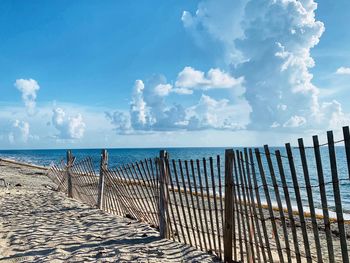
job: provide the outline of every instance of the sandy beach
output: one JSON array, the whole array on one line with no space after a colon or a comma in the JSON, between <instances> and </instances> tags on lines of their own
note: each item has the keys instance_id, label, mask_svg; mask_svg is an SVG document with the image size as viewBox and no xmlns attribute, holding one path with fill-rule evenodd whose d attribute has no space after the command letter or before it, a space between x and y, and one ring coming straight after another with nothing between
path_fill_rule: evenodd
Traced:
<instances>
[{"instance_id":1,"label":"sandy beach","mask_svg":"<svg viewBox=\"0 0 350 263\"><path fill-rule=\"evenodd\" d=\"M0 181L0 262L147 262L216 262L211 256L188 246L170 240L160 239L158 232L145 224L136 221L107 214L97 209L92 208L67 197L62 193L54 191L54 184L45 175L45 171L37 168L33 168L11 163L0 161L0 177L6 181L7 187L3 187Z\"/></svg>"}]
</instances>

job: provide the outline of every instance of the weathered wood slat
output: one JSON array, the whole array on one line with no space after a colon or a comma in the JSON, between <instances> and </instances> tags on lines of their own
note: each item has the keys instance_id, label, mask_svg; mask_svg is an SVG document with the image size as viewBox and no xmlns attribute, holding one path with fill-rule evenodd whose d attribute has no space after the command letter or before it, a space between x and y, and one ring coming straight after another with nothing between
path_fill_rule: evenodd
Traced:
<instances>
[{"instance_id":1,"label":"weathered wood slat","mask_svg":"<svg viewBox=\"0 0 350 263\"><path fill-rule=\"evenodd\" d=\"M319 263L323 262L322 256L321 247L319 236L317 220L316 219L315 210L312 191L311 186L310 179L307 162L303 139L299 138L298 141L299 150L301 158L302 165L304 178L305 180L306 188L308 199L309 207L311 218L313 231L317 254L317 259Z\"/></svg>"},{"instance_id":2,"label":"weathered wood slat","mask_svg":"<svg viewBox=\"0 0 350 263\"><path fill-rule=\"evenodd\" d=\"M162 238L166 238L169 236L168 229L167 219L168 199L166 191L168 188L168 174L166 160L166 152L161 150L160 155L159 163L160 171L160 190L159 211L159 221L160 237Z\"/></svg>"},{"instance_id":3,"label":"weathered wood slat","mask_svg":"<svg viewBox=\"0 0 350 263\"><path fill-rule=\"evenodd\" d=\"M338 176L336 158L335 149L334 145L333 132L332 131L328 131L327 133L327 137L329 153L330 162L332 178L333 187L335 204L337 218L341 249L342 253L342 257L343 263L349 263L349 258L347 244L347 238L344 225L344 220L342 207Z\"/></svg>"},{"instance_id":4,"label":"weathered wood slat","mask_svg":"<svg viewBox=\"0 0 350 263\"><path fill-rule=\"evenodd\" d=\"M198 243L201 250L203 250L202 244L201 241L200 228L200 224L198 221L197 215L195 207L194 197L193 195L191 181L188 164L188 162L186 159L185 163L186 177L188 182L190 195L192 207L193 213L189 212L191 214L193 214L195 223L196 224L197 234L197 238L195 238L196 241L198 237ZM195 236L195 231L193 233ZM192 175L194 173L193 171ZM198 248L198 245L197 246Z\"/></svg>"},{"instance_id":5,"label":"weathered wood slat","mask_svg":"<svg viewBox=\"0 0 350 263\"><path fill-rule=\"evenodd\" d=\"M173 210L173 205L175 206L176 214L177 212L177 217L179 222L179 226L181 231L182 237L185 244L187 243L186 234L185 236L184 226L182 222L182 217L179 211L179 207L177 202L177 198L174 190L173 177L176 177L177 175L175 160L172 160L173 168L173 174L169 169L169 181L171 186L173 198L173 204L170 205L170 210L173 218L174 226L175 224L175 229L178 234L178 238L180 243L181 241L180 236L178 231L177 224ZM183 208L183 204L181 204L181 208Z\"/></svg>"},{"instance_id":6,"label":"weathered wood slat","mask_svg":"<svg viewBox=\"0 0 350 263\"><path fill-rule=\"evenodd\" d=\"M291 252L289 242L288 234L285 217L282 204L278 186L272 161L270 151L268 145L264 145L264 148L267 161L273 186L276 199L278 207L280 218L282 225L284 238L287 256L287 259L289 263L292 261L291 256Z\"/></svg>"},{"instance_id":7,"label":"weathered wood slat","mask_svg":"<svg viewBox=\"0 0 350 263\"><path fill-rule=\"evenodd\" d=\"M213 163L213 159L211 156L209 159L210 169L211 181L214 198L214 208L215 212L216 228L217 233L216 234L217 236L218 248L217 254L221 260L222 258L222 251L220 233L220 224L218 214L218 208L216 192L215 180L214 167ZM213 237L215 240L215 235Z\"/></svg>"},{"instance_id":8,"label":"weathered wood slat","mask_svg":"<svg viewBox=\"0 0 350 263\"><path fill-rule=\"evenodd\" d=\"M240 259L243 263L244 257L244 253L243 242L247 250L247 239L246 239L244 219L243 213L241 196L240 189L240 185L238 177L238 167L236 163L236 160L235 153L233 153L233 157L234 177L233 176L235 192L234 190L234 198L236 206L236 210L238 229L238 236L240 255Z\"/></svg>"},{"instance_id":9,"label":"weathered wood slat","mask_svg":"<svg viewBox=\"0 0 350 263\"><path fill-rule=\"evenodd\" d=\"M328 259L330 263L334 263L335 261L334 256L334 252L332 238L332 232L331 232L328 208L327 198L325 186L322 162L319 143L318 136L313 136L313 142L314 150L318 180L322 206L323 218L324 223L325 227L326 238L328 251Z\"/></svg>"},{"instance_id":10,"label":"weathered wood slat","mask_svg":"<svg viewBox=\"0 0 350 263\"><path fill-rule=\"evenodd\" d=\"M273 259L270 247L270 242L267 231L265 219L264 214L262 208L261 200L259 191L256 173L255 167L256 166L252 165L252 174L255 192L255 194L257 201L258 206L259 214L261 221L262 228L265 242L263 253L264 256L265 252L266 249L268 257L269 262L273 262ZM254 165L254 159L252 149L249 149L249 155L250 163Z\"/></svg>"},{"instance_id":11,"label":"weathered wood slat","mask_svg":"<svg viewBox=\"0 0 350 263\"><path fill-rule=\"evenodd\" d=\"M292 233L294 247L294 251L297 262L300 263L301 261L301 256L298 243L298 239L295 221L293 213L293 208L292 208L290 196L284 170L283 164L280 152L281 151L277 150L275 152L278 165L279 169L279 172L281 179L283 189L286 203L287 207L289 220Z\"/></svg>"},{"instance_id":12,"label":"weathered wood slat","mask_svg":"<svg viewBox=\"0 0 350 263\"><path fill-rule=\"evenodd\" d=\"M207 159L203 158L203 166L205 181L205 185L207 194L207 198L209 215L211 229L212 235L211 239L212 239L213 246L211 246L211 250L216 252L217 250L215 234L214 228L213 217L213 211L211 205L211 201L209 188L209 184L207 168L206 160ZM208 226L208 233L210 233L209 228Z\"/></svg>"},{"instance_id":13,"label":"weathered wood slat","mask_svg":"<svg viewBox=\"0 0 350 263\"><path fill-rule=\"evenodd\" d=\"M200 223L202 236L203 246L203 250L204 248L206 252L207 250L207 244L205 235L204 230L202 215L200 211L201 211L200 203L199 198L199 193L197 187L197 183L194 166L194 161L192 160L190 160L191 169L195 193L196 197L197 205L198 218Z\"/></svg>"},{"instance_id":14,"label":"weathered wood slat","mask_svg":"<svg viewBox=\"0 0 350 263\"><path fill-rule=\"evenodd\" d=\"M197 173L200 190L201 199L202 207L202 211L204 216L204 220L205 224L203 224L203 227L206 226L206 230L205 228L202 229L203 233L207 233L208 244L206 241L205 245L206 251L207 253L211 247L211 243L208 225L207 226L208 221L207 216L205 203L203 187L202 180L202 176L201 171L200 162L197 158L196 162L197 166Z\"/></svg>"},{"instance_id":15,"label":"weathered wood slat","mask_svg":"<svg viewBox=\"0 0 350 263\"><path fill-rule=\"evenodd\" d=\"M182 162L181 160L178 160L179 167L180 171L181 179L182 186L184 190L185 200L187 208L188 217L189 217L190 226L187 228L191 246L194 245L196 248L197 246L197 241L195 237L195 231L193 223L192 212L191 214L190 206L188 198L188 193L186 183L184 176L184 174ZM189 234L189 228L191 229L192 235ZM185 213L184 209L183 208L184 216L186 216ZM192 239L193 237L193 242L191 241ZM179 185L178 188L180 188ZM186 224L187 226L187 223Z\"/></svg>"},{"instance_id":16,"label":"weathered wood slat","mask_svg":"<svg viewBox=\"0 0 350 263\"><path fill-rule=\"evenodd\" d=\"M344 143L346 155L349 178L350 180L350 135L349 126L345 126L344 128L343 126L343 131Z\"/></svg>"},{"instance_id":17,"label":"weathered wood slat","mask_svg":"<svg viewBox=\"0 0 350 263\"><path fill-rule=\"evenodd\" d=\"M226 149L225 152L225 209L224 234L223 232L224 240L224 262L232 263L232 236L233 226L232 222L233 218L233 163L234 153L232 149Z\"/></svg>"},{"instance_id":18,"label":"weathered wood slat","mask_svg":"<svg viewBox=\"0 0 350 263\"><path fill-rule=\"evenodd\" d=\"M248 156L247 148L244 148L244 159L246 166L246 176L245 180L247 181L247 184L249 192L250 199L249 200L249 205L251 210L252 220L251 218L252 224L252 234L254 235L256 251L257 258L259 263L261 262L260 250L260 246L263 251L263 243L259 224L258 217L256 209L256 205L254 196L252 183L251 178L251 170L250 166L254 165L250 163ZM262 251L263 255L263 259L265 263L266 261L266 257L264 252Z\"/></svg>"},{"instance_id":19,"label":"weathered wood slat","mask_svg":"<svg viewBox=\"0 0 350 263\"><path fill-rule=\"evenodd\" d=\"M288 159L290 169L293 182L294 190L297 203L299 216L301 225L303 238L305 251L307 262L312 262L311 254L308 236L305 220L303 206L301 198L299 185L295 167L293 156L290 144L288 142L285 146L286 148Z\"/></svg>"},{"instance_id":20,"label":"weathered wood slat","mask_svg":"<svg viewBox=\"0 0 350 263\"><path fill-rule=\"evenodd\" d=\"M283 263L284 261L283 253L282 251L276 223L274 213L272 209L272 205L270 196L265 175L265 173L262 162L260 152L258 148L256 148L255 151L257 161L259 169L259 172L261 177L266 199L271 220L272 227L273 233L277 248L278 255L279 257L279 262Z\"/></svg>"},{"instance_id":21,"label":"weathered wood slat","mask_svg":"<svg viewBox=\"0 0 350 263\"><path fill-rule=\"evenodd\" d=\"M245 217L246 217L243 223L245 226L246 224L246 228L244 231L245 235L245 239L247 240L246 254L247 253L248 262L253 262L255 257L254 254L254 250L252 234L251 236L250 231L251 227L250 216L248 211L249 209L247 199L248 193L246 193L246 183L244 180L245 174L243 158L243 155L241 151L236 151L237 155L236 154L238 165L238 167L240 179L243 198L244 212ZM247 237L248 234L248 239ZM249 240L249 245L248 243Z\"/></svg>"},{"instance_id":22,"label":"weathered wood slat","mask_svg":"<svg viewBox=\"0 0 350 263\"><path fill-rule=\"evenodd\" d=\"M244 148L244 157L242 153L240 153L241 160L243 173L243 178L244 186L247 192L247 203L249 214L249 218L246 219L250 221L250 228L248 233L249 235L250 244L252 252L251 258L253 263L256 259L257 257L258 261L259 263L260 261L259 242L256 237L255 225L254 222L255 216L253 211L254 201L252 193L252 188L250 183L247 178L250 177L249 161L247 159L247 148ZM254 244L255 246L255 252L254 249Z\"/></svg>"}]
</instances>

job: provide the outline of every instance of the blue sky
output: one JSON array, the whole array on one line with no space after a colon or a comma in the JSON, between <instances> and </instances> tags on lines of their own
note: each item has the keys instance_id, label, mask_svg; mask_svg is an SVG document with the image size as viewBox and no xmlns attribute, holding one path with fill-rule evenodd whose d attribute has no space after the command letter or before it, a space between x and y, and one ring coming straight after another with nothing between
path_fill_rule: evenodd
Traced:
<instances>
[{"instance_id":1,"label":"blue sky","mask_svg":"<svg viewBox=\"0 0 350 263\"><path fill-rule=\"evenodd\" d=\"M348 125L350 118L349 89L350 77L350 32L347 28L350 5L349 1L277 0L250 1L246 0L157 1L0 1L0 149L29 148L108 147L218 146L280 144L288 141Z\"/></svg>"}]
</instances>

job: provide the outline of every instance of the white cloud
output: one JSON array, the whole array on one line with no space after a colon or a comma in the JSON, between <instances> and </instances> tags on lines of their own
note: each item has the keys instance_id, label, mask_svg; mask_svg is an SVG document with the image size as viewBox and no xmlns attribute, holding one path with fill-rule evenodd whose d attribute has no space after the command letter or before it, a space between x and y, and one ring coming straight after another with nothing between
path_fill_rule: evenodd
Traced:
<instances>
[{"instance_id":1,"label":"white cloud","mask_svg":"<svg viewBox=\"0 0 350 263\"><path fill-rule=\"evenodd\" d=\"M158 95L161 96L165 96L169 95L169 94L172 90L172 85L168 84L159 84L154 88L154 92Z\"/></svg>"},{"instance_id":2,"label":"white cloud","mask_svg":"<svg viewBox=\"0 0 350 263\"><path fill-rule=\"evenodd\" d=\"M191 33L199 47L203 48L208 55L213 52L217 55L225 55L216 59L219 61L223 60L229 63L241 59L241 54L235 47L235 39L243 36L243 31L241 25L241 19L243 15L247 0L234 0L236 1L228 0L206 0L199 3L198 8L193 16L189 11L183 11L181 19L185 28Z\"/></svg>"},{"instance_id":3,"label":"white cloud","mask_svg":"<svg viewBox=\"0 0 350 263\"><path fill-rule=\"evenodd\" d=\"M215 50L220 49L226 50L217 60L226 61L227 66L231 67L230 76L235 77L244 77L245 91L243 95L247 100L252 109L249 128L262 130L272 128L286 129L291 126L305 129L329 127L340 119L347 119L347 114L343 113L340 107L331 106L325 107L329 102L320 101L319 89L312 82L313 77L309 69L316 64L310 54L311 49L318 43L324 31L324 24L314 18L317 5L313 0L303 1L291 0L237 1L215 0L205 0L200 3L195 14L185 11L182 17L183 25L193 35L200 47L205 45L217 55ZM190 81L203 80L203 75L197 73L184 84L190 85ZM347 72L345 67L340 72Z\"/></svg>"},{"instance_id":4,"label":"white cloud","mask_svg":"<svg viewBox=\"0 0 350 263\"><path fill-rule=\"evenodd\" d=\"M8 138L10 143L13 144L17 142L27 143L27 142L30 137L30 126L28 122L17 120L15 120L12 125L12 131L9 133Z\"/></svg>"},{"instance_id":5,"label":"white cloud","mask_svg":"<svg viewBox=\"0 0 350 263\"><path fill-rule=\"evenodd\" d=\"M350 67L341 67L336 70L336 74L343 75L350 75Z\"/></svg>"},{"instance_id":6,"label":"white cloud","mask_svg":"<svg viewBox=\"0 0 350 263\"><path fill-rule=\"evenodd\" d=\"M301 126L305 124L306 123L306 119L304 117L295 115L296 116L293 116L283 124L283 127L292 128L296 128Z\"/></svg>"},{"instance_id":7,"label":"white cloud","mask_svg":"<svg viewBox=\"0 0 350 263\"><path fill-rule=\"evenodd\" d=\"M106 112L106 117L114 127L118 134L125 134L161 131L186 130L219 129L226 129L235 130L245 128L249 122L249 116L251 109L246 100L236 97L233 102L228 99L216 99L202 93L198 101L192 101L190 106L183 106L182 102L177 104L169 105L166 100L173 93L186 93L193 92L193 87L198 87L199 83L207 91L207 85L211 84L218 87L234 87L237 82L218 70L213 70L208 72L207 77L202 72L202 78L199 78L190 85L190 79L186 80L182 79L181 85L177 84L179 88L173 88L171 84L166 84L166 81L162 76L149 81L145 84L142 80L137 80L135 84L129 113L117 111L113 112ZM187 69L192 73L201 75L201 71L196 71L188 67Z\"/></svg>"},{"instance_id":8,"label":"white cloud","mask_svg":"<svg viewBox=\"0 0 350 263\"><path fill-rule=\"evenodd\" d=\"M121 111L117 111L113 112L105 112L105 115L106 117L114 127L115 131L120 134L125 134L132 133L132 129L130 117L129 113L119 112Z\"/></svg>"},{"instance_id":9,"label":"white cloud","mask_svg":"<svg viewBox=\"0 0 350 263\"><path fill-rule=\"evenodd\" d=\"M250 106L244 101L238 104L231 104L229 100L225 99L216 100L207 95L203 94L197 104L187 109L187 114L186 118L188 118L187 129L192 130L209 129L232 130L245 129L249 122Z\"/></svg>"},{"instance_id":10,"label":"white cloud","mask_svg":"<svg viewBox=\"0 0 350 263\"><path fill-rule=\"evenodd\" d=\"M22 93L22 99L24 103L27 110L28 114L33 114L35 111L36 102L37 92L40 88L36 80L32 79L17 79L14 84L17 89Z\"/></svg>"},{"instance_id":11,"label":"white cloud","mask_svg":"<svg viewBox=\"0 0 350 263\"><path fill-rule=\"evenodd\" d=\"M195 88L207 90L209 89L222 88L233 88L241 85L245 78L241 77L236 79L231 76L217 68L211 68L205 76L204 72L196 70L194 68L187 66L179 73L176 81L174 85L178 88L177 93L190 94L188 90Z\"/></svg>"},{"instance_id":12,"label":"white cloud","mask_svg":"<svg viewBox=\"0 0 350 263\"><path fill-rule=\"evenodd\" d=\"M59 132L59 133L56 138L63 139L80 139L84 136L85 128L86 126L84 122L81 114L77 114L76 116L66 116L66 115L65 111L61 108L57 108L53 109L52 121L53 125Z\"/></svg>"}]
</instances>

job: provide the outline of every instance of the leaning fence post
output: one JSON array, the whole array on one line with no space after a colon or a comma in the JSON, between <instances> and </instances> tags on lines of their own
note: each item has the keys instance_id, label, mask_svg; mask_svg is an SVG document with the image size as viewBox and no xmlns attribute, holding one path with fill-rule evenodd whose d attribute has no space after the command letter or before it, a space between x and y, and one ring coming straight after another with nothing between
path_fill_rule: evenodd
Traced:
<instances>
[{"instance_id":1,"label":"leaning fence post","mask_svg":"<svg viewBox=\"0 0 350 263\"><path fill-rule=\"evenodd\" d=\"M224 231L223 235L224 237L224 262L232 262L232 246L233 224L233 178L232 180L233 172L233 158L234 154L233 149L226 149L225 152L225 212Z\"/></svg>"},{"instance_id":2,"label":"leaning fence post","mask_svg":"<svg viewBox=\"0 0 350 263\"><path fill-rule=\"evenodd\" d=\"M100 173L99 179L98 192L97 206L100 210L101 209L103 208L103 204L104 186L104 180L105 182L104 173L108 166L108 153L106 149L103 149L101 153Z\"/></svg>"},{"instance_id":3,"label":"leaning fence post","mask_svg":"<svg viewBox=\"0 0 350 263\"><path fill-rule=\"evenodd\" d=\"M68 192L68 196L69 198L73 198L73 194L72 177L70 170L70 168L73 164L74 160L71 150L68 150L67 153L67 171L66 169L67 178L68 188L67 186Z\"/></svg>"},{"instance_id":4,"label":"leaning fence post","mask_svg":"<svg viewBox=\"0 0 350 263\"><path fill-rule=\"evenodd\" d=\"M168 156L167 152L165 150L161 150L160 153L160 175L159 179L160 187L159 192L160 190L159 203L159 225L160 237L163 238L168 238L169 236L168 227L168 223L166 215L167 215L168 203L167 189L168 185L168 177L169 177L167 164Z\"/></svg>"}]
</instances>

